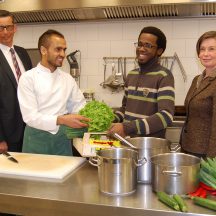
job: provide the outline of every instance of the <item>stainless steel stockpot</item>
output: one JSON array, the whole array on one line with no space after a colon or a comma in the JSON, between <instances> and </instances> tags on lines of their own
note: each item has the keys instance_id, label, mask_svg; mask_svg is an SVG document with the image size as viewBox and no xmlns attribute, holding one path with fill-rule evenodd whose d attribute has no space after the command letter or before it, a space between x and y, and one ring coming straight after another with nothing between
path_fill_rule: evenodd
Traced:
<instances>
[{"instance_id":1,"label":"stainless steel stockpot","mask_svg":"<svg viewBox=\"0 0 216 216\"><path fill-rule=\"evenodd\" d=\"M99 188L101 192L106 193L112 195L124 195L132 193L136 190L137 184L137 166L141 166L145 163L146 159L138 159L138 152L135 150L124 148L115 148L111 149L104 149L97 152L96 159L90 158L89 162L93 165L98 167Z\"/></svg>"},{"instance_id":2,"label":"stainless steel stockpot","mask_svg":"<svg viewBox=\"0 0 216 216\"><path fill-rule=\"evenodd\" d=\"M139 156L140 158L145 157L147 161L147 163L140 167L138 167L138 175L137 177L139 182L144 183L151 183L151 167L150 158L155 155L163 153L169 153L171 150L171 142L168 140L160 138L150 137L137 137L133 138L128 138L127 140L134 146L135 146L139 153Z\"/></svg>"},{"instance_id":3,"label":"stainless steel stockpot","mask_svg":"<svg viewBox=\"0 0 216 216\"><path fill-rule=\"evenodd\" d=\"M198 176L200 168L200 158L188 154L180 153L168 153L164 154L161 154L151 157L152 169L152 188L155 192L159 191L163 191L169 194L186 194L190 192L195 191L198 185Z\"/></svg>"}]
</instances>

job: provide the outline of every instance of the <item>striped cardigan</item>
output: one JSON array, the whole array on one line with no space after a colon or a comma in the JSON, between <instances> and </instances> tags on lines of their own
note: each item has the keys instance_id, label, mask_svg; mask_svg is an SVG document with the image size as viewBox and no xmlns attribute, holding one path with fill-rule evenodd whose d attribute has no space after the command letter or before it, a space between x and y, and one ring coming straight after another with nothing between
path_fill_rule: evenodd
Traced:
<instances>
[{"instance_id":1,"label":"striped cardigan","mask_svg":"<svg viewBox=\"0 0 216 216\"><path fill-rule=\"evenodd\" d=\"M174 113L174 102L175 98L174 87L174 78L171 72L167 69L163 67L158 63L158 59L155 59L149 63L147 63L145 68L143 68L141 73L139 68L129 72L125 84L125 93L122 102L122 106L119 110L115 112L115 122L123 122L124 131L126 135L135 136L143 136L164 137L166 127L172 124L173 117Z\"/></svg>"}]
</instances>

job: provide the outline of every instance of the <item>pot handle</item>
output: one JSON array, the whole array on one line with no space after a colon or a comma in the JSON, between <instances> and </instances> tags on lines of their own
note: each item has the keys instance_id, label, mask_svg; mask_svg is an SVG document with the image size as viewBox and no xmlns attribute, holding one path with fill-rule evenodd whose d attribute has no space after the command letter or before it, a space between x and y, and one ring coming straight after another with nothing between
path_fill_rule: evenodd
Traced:
<instances>
[{"instance_id":1,"label":"pot handle","mask_svg":"<svg viewBox=\"0 0 216 216\"><path fill-rule=\"evenodd\" d=\"M181 176L182 174L182 172L172 171L167 170L163 170L162 173L166 175L174 176L178 177L176 176Z\"/></svg>"},{"instance_id":2,"label":"pot handle","mask_svg":"<svg viewBox=\"0 0 216 216\"><path fill-rule=\"evenodd\" d=\"M171 153L176 153L178 150L182 149L181 148L180 144L177 143L176 142L174 147L171 145L175 143L173 143L169 145L169 148Z\"/></svg>"},{"instance_id":3,"label":"pot handle","mask_svg":"<svg viewBox=\"0 0 216 216\"><path fill-rule=\"evenodd\" d=\"M138 160L137 162L134 160L136 166L139 167L144 165L147 161L148 160L144 157L139 159Z\"/></svg>"},{"instance_id":4,"label":"pot handle","mask_svg":"<svg viewBox=\"0 0 216 216\"><path fill-rule=\"evenodd\" d=\"M90 157L89 159L89 163L94 166L98 167L99 166L98 161L98 160L93 157Z\"/></svg>"}]
</instances>

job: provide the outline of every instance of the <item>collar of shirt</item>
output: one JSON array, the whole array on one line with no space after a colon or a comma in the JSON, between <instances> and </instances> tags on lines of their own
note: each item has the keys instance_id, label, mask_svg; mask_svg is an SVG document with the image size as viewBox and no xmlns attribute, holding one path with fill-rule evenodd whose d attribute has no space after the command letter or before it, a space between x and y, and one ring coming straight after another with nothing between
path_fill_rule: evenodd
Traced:
<instances>
[{"instance_id":1,"label":"collar of shirt","mask_svg":"<svg viewBox=\"0 0 216 216\"><path fill-rule=\"evenodd\" d=\"M8 52L10 52L10 48L13 48L14 49L13 45L12 47L5 46L7 45L0 44L0 49L4 52L10 53Z\"/></svg>"},{"instance_id":2,"label":"collar of shirt","mask_svg":"<svg viewBox=\"0 0 216 216\"><path fill-rule=\"evenodd\" d=\"M52 71L48 68L44 66L39 62L37 65L37 67L38 67L40 71L45 72L51 74L57 74L55 73L59 74L60 72L61 71L57 68L54 72L50 72Z\"/></svg>"},{"instance_id":3,"label":"collar of shirt","mask_svg":"<svg viewBox=\"0 0 216 216\"><path fill-rule=\"evenodd\" d=\"M207 77L206 78L206 73L205 69L199 77L198 76L197 83L197 87L198 89L202 81L208 78L209 81L214 80L216 77L216 68L214 69L209 73Z\"/></svg>"},{"instance_id":4,"label":"collar of shirt","mask_svg":"<svg viewBox=\"0 0 216 216\"><path fill-rule=\"evenodd\" d=\"M7 61L10 66L15 78L17 81L18 83L16 71L13 63L11 55L10 48L13 48L15 51L15 55L20 69L21 73L24 73L25 71L24 65L23 64L21 60L16 52L16 50L14 48L14 46L10 47L6 46L2 44L0 44L0 48Z\"/></svg>"},{"instance_id":5,"label":"collar of shirt","mask_svg":"<svg viewBox=\"0 0 216 216\"><path fill-rule=\"evenodd\" d=\"M139 67L140 74L141 73L150 72L155 70L155 67L159 66L159 58L157 57L155 57L153 58L146 63L144 64L139 64L140 69Z\"/></svg>"},{"instance_id":6,"label":"collar of shirt","mask_svg":"<svg viewBox=\"0 0 216 216\"><path fill-rule=\"evenodd\" d=\"M203 71L202 76L203 74L203 79L207 78L208 77L213 78L215 78L216 76L216 68L215 68L211 71L210 72L207 77L206 77L206 70Z\"/></svg>"}]
</instances>

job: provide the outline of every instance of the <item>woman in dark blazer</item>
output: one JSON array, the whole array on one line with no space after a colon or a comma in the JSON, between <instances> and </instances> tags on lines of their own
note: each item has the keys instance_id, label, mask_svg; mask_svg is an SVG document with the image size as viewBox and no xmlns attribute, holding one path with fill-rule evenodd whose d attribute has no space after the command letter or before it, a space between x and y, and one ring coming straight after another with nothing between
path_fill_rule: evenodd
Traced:
<instances>
[{"instance_id":1,"label":"woman in dark blazer","mask_svg":"<svg viewBox=\"0 0 216 216\"><path fill-rule=\"evenodd\" d=\"M180 144L181 142L182 151L199 157L216 157L216 31L210 31L203 34L198 40L196 47L197 53L201 63L205 68L202 74L195 77L185 99L185 104L187 115L184 127L183 127Z\"/></svg>"},{"instance_id":2,"label":"woman in dark blazer","mask_svg":"<svg viewBox=\"0 0 216 216\"><path fill-rule=\"evenodd\" d=\"M0 153L4 151L12 151L21 152L23 139L24 129L25 124L24 123L21 114L17 97L17 90L18 80L13 70L14 70L11 64L12 60L8 58L11 57L9 52L10 48L14 48L19 64L20 62L21 73L32 68L32 64L29 56L27 52L24 48L13 45L13 38L16 31L16 27L12 14L7 11L0 10Z\"/></svg>"}]
</instances>

